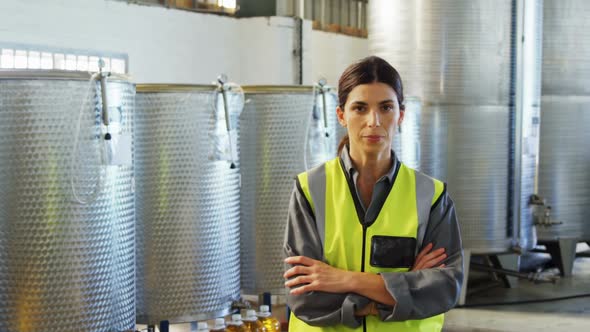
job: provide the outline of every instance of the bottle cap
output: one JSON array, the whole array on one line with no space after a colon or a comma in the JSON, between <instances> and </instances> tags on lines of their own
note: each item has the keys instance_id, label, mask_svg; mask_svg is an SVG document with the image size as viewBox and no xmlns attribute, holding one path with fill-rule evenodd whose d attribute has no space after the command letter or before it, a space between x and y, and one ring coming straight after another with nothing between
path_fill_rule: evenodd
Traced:
<instances>
[{"instance_id":1,"label":"bottle cap","mask_svg":"<svg viewBox=\"0 0 590 332\"><path fill-rule=\"evenodd\" d=\"M232 314L231 318L232 322L241 322L242 320L242 316L239 314Z\"/></svg>"},{"instance_id":2,"label":"bottle cap","mask_svg":"<svg viewBox=\"0 0 590 332\"><path fill-rule=\"evenodd\" d=\"M267 318L271 316L270 309L268 305L261 305L260 308L260 312L256 314L258 315L256 316L263 318Z\"/></svg>"},{"instance_id":3,"label":"bottle cap","mask_svg":"<svg viewBox=\"0 0 590 332\"><path fill-rule=\"evenodd\" d=\"M255 310L249 309L246 312L246 317L250 319L256 319L256 314Z\"/></svg>"},{"instance_id":4,"label":"bottle cap","mask_svg":"<svg viewBox=\"0 0 590 332\"><path fill-rule=\"evenodd\" d=\"M216 321L215 322L214 329L218 330L219 329L224 329L225 327L225 320L222 318L218 318L214 320Z\"/></svg>"},{"instance_id":5,"label":"bottle cap","mask_svg":"<svg viewBox=\"0 0 590 332\"><path fill-rule=\"evenodd\" d=\"M197 331L208 331L209 327L207 323L205 322L199 322L197 327Z\"/></svg>"}]
</instances>

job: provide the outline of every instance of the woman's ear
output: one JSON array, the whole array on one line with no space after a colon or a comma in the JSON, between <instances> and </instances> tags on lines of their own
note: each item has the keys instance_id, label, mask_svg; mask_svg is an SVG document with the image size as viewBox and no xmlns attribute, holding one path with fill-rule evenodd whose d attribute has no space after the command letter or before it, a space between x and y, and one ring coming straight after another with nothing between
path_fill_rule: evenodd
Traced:
<instances>
[{"instance_id":1,"label":"woman's ear","mask_svg":"<svg viewBox=\"0 0 590 332\"><path fill-rule=\"evenodd\" d=\"M397 125L398 127L401 126L402 123L404 118L405 110L400 110L400 114Z\"/></svg>"},{"instance_id":2,"label":"woman's ear","mask_svg":"<svg viewBox=\"0 0 590 332\"><path fill-rule=\"evenodd\" d=\"M344 127L348 126L347 125L346 120L344 116L344 111L339 105L336 109L337 117L339 123Z\"/></svg>"}]
</instances>

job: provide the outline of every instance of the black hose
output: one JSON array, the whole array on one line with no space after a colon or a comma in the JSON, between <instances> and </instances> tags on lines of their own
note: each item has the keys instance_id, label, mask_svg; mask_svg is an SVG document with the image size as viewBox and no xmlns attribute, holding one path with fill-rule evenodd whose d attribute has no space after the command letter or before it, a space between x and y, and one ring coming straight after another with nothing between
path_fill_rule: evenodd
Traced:
<instances>
[{"instance_id":1,"label":"black hose","mask_svg":"<svg viewBox=\"0 0 590 332\"><path fill-rule=\"evenodd\" d=\"M568 296L550 298L527 300L516 301L500 302L482 303L459 305L455 308L470 308L490 306L514 305L539 303L560 301L565 300L580 298L586 297L590 297L590 293L584 293Z\"/></svg>"}]
</instances>

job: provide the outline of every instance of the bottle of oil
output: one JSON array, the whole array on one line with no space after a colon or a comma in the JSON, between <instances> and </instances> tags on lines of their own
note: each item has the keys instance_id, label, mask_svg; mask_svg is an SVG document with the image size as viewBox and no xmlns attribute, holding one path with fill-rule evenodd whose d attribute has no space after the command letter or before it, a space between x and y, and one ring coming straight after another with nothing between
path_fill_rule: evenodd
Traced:
<instances>
[{"instance_id":1,"label":"bottle of oil","mask_svg":"<svg viewBox=\"0 0 590 332\"><path fill-rule=\"evenodd\" d=\"M239 314L234 314L231 316L231 320L228 324L226 331L231 332L251 332L249 328L243 324L241 315Z\"/></svg>"},{"instance_id":2,"label":"bottle of oil","mask_svg":"<svg viewBox=\"0 0 590 332\"><path fill-rule=\"evenodd\" d=\"M260 311L257 313L258 319L266 329L267 332L281 332L281 326L279 320L272 316L270 312L270 309L268 305L261 305L260 307Z\"/></svg>"},{"instance_id":3,"label":"bottle of oil","mask_svg":"<svg viewBox=\"0 0 590 332\"><path fill-rule=\"evenodd\" d=\"M267 332L267 331L263 324L259 321L257 316L255 310L246 310L245 315L243 318L244 324L249 328L251 332Z\"/></svg>"},{"instance_id":4,"label":"bottle of oil","mask_svg":"<svg viewBox=\"0 0 590 332\"><path fill-rule=\"evenodd\" d=\"M215 324L212 330L209 331L212 332L225 332L229 330L226 330L225 320L222 318L218 318L215 320Z\"/></svg>"}]
</instances>

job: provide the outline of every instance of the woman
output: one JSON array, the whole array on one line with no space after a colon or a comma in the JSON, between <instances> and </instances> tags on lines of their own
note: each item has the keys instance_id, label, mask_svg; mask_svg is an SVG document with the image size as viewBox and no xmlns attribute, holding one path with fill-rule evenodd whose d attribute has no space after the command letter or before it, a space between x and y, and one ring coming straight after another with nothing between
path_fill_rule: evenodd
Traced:
<instances>
[{"instance_id":1,"label":"woman","mask_svg":"<svg viewBox=\"0 0 590 332\"><path fill-rule=\"evenodd\" d=\"M354 327L364 331L441 331L443 323L443 314L455 305L460 293L462 278L462 252L460 234L453 203L443 183L411 169L399 162L391 148L392 139L404 116L404 99L401 78L395 69L381 58L373 56L347 67L339 82L338 122L349 131L339 146L339 157L320 166L298 175L291 200L284 246L288 268L284 275L288 290L288 304L292 311L289 332L326 331L347 331Z\"/></svg>"}]
</instances>

